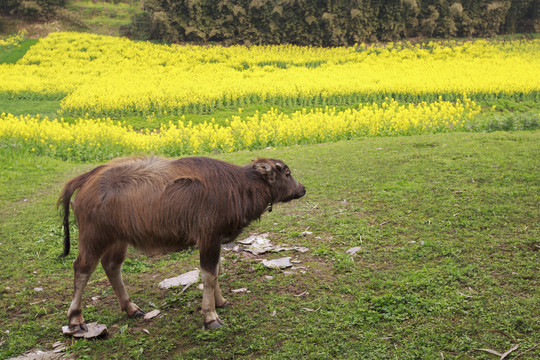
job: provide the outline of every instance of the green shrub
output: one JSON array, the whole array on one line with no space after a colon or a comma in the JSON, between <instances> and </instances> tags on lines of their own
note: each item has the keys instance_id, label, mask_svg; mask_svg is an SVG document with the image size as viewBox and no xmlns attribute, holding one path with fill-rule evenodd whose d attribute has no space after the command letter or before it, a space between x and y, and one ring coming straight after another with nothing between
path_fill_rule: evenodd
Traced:
<instances>
[{"instance_id":1,"label":"green shrub","mask_svg":"<svg viewBox=\"0 0 540 360\"><path fill-rule=\"evenodd\" d=\"M143 12L137 15L126 33L148 39L171 41L220 42L226 44L279 44L290 43L300 45L340 46L363 42L388 41L417 36L430 37L452 37L489 36L516 31L529 32L540 31L538 19L538 6L534 0L504 0L496 1L474 0L465 1L453 0L400 0L378 1L322 0L317 1L307 0L288 1L280 0L143 0Z\"/></svg>"}]
</instances>

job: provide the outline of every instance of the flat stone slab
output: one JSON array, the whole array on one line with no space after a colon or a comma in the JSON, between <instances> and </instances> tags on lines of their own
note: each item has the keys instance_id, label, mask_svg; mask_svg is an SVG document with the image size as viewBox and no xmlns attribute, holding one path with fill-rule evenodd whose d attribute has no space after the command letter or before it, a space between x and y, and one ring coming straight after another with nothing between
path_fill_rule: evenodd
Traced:
<instances>
[{"instance_id":1,"label":"flat stone slab","mask_svg":"<svg viewBox=\"0 0 540 360\"><path fill-rule=\"evenodd\" d=\"M172 287L185 286L193 284L199 281L199 271L200 270L196 269L189 272L183 274L176 277L166 279L159 283L159 287L164 289L168 289Z\"/></svg>"},{"instance_id":2,"label":"flat stone slab","mask_svg":"<svg viewBox=\"0 0 540 360\"><path fill-rule=\"evenodd\" d=\"M239 243L245 245L249 246L241 250L250 252L255 255L259 255L273 250L275 247L268 238L269 234L267 233L257 235L252 235L247 238L243 240L238 241Z\"/></svg>"},{"instance_id":3,"label":"flat stone slab","mask_svg":"<svg viewBox=\"0 0 540 360\"><path fill-rule=\"evenodd\" d=\"M289 251L294 250L303 253L308 252L309 248L302 246L298 246L276 245L271 242L269 238L270 234L268 233L261 234L255 234L248 237L242 240L238 240L238 244L227 244L223 245L223 249L228 251L241 252L241 251L250 253L257 256L269 252L274 252Z\"/></svg>"},{"instance_id":4,"label":"flat stone slab","mask_svg":"<svg viewBox=\"0 0 540 360\"><path fill-rule=\"evenodd\" d=\"M262 234L255 234L248 237L242 240L239 240L238 243L245 245L250 245L254 243L259 244L264 244L269 242L268 235L269 237L269 233L264 233Z\"/></svg>"},{"instance_id":5,"label":"flat stone slab","mask_svg":"<svg viewBox=\"0 0 540 360\"><path fill-rule=\"evenodd\" d=\"M291 258L292 257L286 257L282 258L271 260L264 259L262 262L266 267L278 269L283 269L287 268L292 267L292 263L290 262Z\"/></svg>"},{"instance_id":6,"label":"flat stone slab","mask_svg":"<svg viewBox=\"0 0 540 360\"><path fill-rule=\"evenodd\" d=\"M156 310L158 309L151 311L145 314L145 315L143 319L145 320L149 320L159 315L160 314L160 310Z\"/></svg>"},{"instance_id":7,"label":"flat stone slab","mask_svg":"<svg viewBox=\"0 0 540 360\"><path fill-rule=\"evenodd\" d=\"M93 323L86 324L88 330L87 332L81 331L74 331L69 329L69 326L62 326L62 333L65 335L72 336L76 338L93 338L101 336L107 334L107 327L103 324Z\"/></svg>"},{"instance_id":8,"label":"flat stone slab","mask_svg":"<svg viewBox=\"0 0 540 360\"><path fill-rule=\"evenodd\" d=\"M14 358L9 359L12 360L58 360L62 358L64 358L64 354L61 353L56 351L50 351L34 350Z\"/></svg>"}]
</instances>

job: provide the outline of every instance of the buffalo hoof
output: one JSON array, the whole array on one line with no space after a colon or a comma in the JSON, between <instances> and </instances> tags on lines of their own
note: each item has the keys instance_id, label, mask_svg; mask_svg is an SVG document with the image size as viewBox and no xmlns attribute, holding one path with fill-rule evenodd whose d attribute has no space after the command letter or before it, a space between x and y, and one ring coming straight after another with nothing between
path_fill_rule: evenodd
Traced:
<instances>
[{"instance_id":1,"label":"buffalo hoof","mask_svg":"<svg viewBox=\"0 0 540 360\"><path fill-rule=\"evenodd\" d=\"M81 335L87 332L88 332L88 328L86 324L85 323L82 323L78 324L71 324L62 328L64 335L69 335L74 336Z\"/></svg>"},{"instance_id":2,"label":"buffalo hoof","mask_svg":"<svg viewBox=\"0 0 540 360\"><path fill-rule=\"evenodd\" d=\"M222 323L216 320L213 320L209 322L204 324L206 330L207 329L218 329L222 327Z\"/></svg>"},{"instance_id":3,"label":"buffalo hoof","mask_svg":"<svg viewBox=\"0 0 540 360\"><path fill-rule=\"evenodd\" d=\"M218 308L224 308L229 306L232 304L228 301L226 300L221 304L220 305L216 304L217 309Z\"/></svg>"},{"instance_id":4,"label":"buffalo hoof","mask_svg":"<svg viewBox=\"0 0 540 360\"><path fill-rule=\"evenodd\" d=\"M146 314L143 310L139 309L130 315L127 315L131 318L141 318L145 316Z\"/></svg>"}]
</instances>

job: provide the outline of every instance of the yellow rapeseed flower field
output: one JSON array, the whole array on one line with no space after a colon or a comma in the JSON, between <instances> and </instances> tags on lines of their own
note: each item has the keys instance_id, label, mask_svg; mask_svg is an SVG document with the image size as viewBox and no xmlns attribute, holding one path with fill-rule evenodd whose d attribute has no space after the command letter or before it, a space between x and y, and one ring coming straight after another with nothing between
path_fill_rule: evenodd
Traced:
<instances>
[{"instance_id":1,"label":"yellow rapeseed flower field","mask_svg":"<svg viewBox=\"0 0 540 360\"><path fill-rule=\"evenodd\" d=\"M287 46L231 46L159 45L147 42L135 42L122 38L79 33L54 33L35 44L16 65L0 65L0 93L22 96L37 96L62 98L63 115L121 116L129 113L146 114L167 112L171 114L211 111L216 108L258 103L315 107L329 105L348 105L382 100L387 97L406 102L432 101L441 96L446 100L454 100L465 94L473 99L509 96L538 100L540 88L540 40L495 42L481 40L462 42L451 41L413 45L409 43L333 48Z\"/></svg>"},{"instance_id":2,"label":"yellow rapeseed flower field","mask_svg":"<svg viewBox=\"0 0 540 360\"><path fill-rule=\"evenodd\" d=\"M80 119L73 124L57 119L52 120L29 116L16 116L4 113L0 115L0 138L22 142L34 152L67 159L84 160L96 160L134 153L159 153L171 156L208 152L216 149L226 152L280 145L315 143L345 139L366 135L374 136L448 131L458 129L480 112L480 107L466 97L463 101L451 102L441 100L431 103L401 105L393 99L379 104L369 104L339 112L334 108L298 111L288 116L274 109L264 113L246 117L234 116L228 125L222 126L212 122L199 124L169 123L154 131L134 131L130 126L108 119Z\"/></svg>"}]
</instances>

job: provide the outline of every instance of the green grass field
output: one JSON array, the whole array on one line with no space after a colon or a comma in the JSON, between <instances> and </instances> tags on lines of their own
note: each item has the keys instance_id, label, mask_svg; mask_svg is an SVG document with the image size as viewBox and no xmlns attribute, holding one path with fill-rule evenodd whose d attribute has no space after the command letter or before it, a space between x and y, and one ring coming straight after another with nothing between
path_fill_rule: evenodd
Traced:
<instances>
[{"instance_id":1,"label":"green grass field","mask_svg":"<svg viewBox=\"0 0 540 360\"><path fill-rule=\"evenodd\" d=\"M266 259L287 256L300 260L305 273L294 269L291 274L265 268L255 259L231 252L223 252L225 273L220 279L225 295L233 305L218 312L227 326L217 331L202 331L201 292L193 286L181 294L181 289L163 290L156 285L162 280L193 269L198 263L198 251L149 257L133 250L124 266L124 276L131 298L147 311L159 309L162 313L150 322L129 319L120 311L102 268L95 272L84 295L83 308L87 321L107 324L109 336L98 340L74 340L60 334L72 292L72 263L77 253L76 246L66 260L57 259L62 247L61 218L54 205L64 181L95 166L38 157L10 149L8 143L0 146L0 309L0 358L13 357L33 349L48 350L57 340L66 345L66 353L79 358L193 358L342 359L493 359L495 355L475 349L490 349L503 353L519 345L507 358L534 359L540 355L540 298L538 288L540 153L540 131L524 132L462 133L386 138L372 138L310 146L300 146L216 156L232 163L244 164L256 156L280 158L290 165L296 178L306 186L309 194L296 202L277 206L246 230L245 234L269 232L274 243L307 246L311 251L260 255ZM352 257L345 252L353 245L362 249ZM244 286L251 292L239 294L230 291Z\"/></svg>"}]
</instances>

